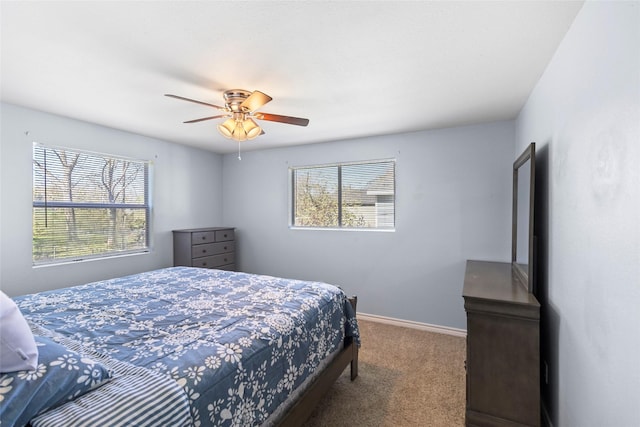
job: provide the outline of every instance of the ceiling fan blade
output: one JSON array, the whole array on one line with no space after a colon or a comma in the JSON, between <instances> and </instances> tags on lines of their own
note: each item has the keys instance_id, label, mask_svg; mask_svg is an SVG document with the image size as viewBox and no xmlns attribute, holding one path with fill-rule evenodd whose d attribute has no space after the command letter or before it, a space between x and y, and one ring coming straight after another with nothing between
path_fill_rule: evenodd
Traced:
<instances>
[{"instance_id":1,"label":"ceiling fan blade","mask_svg":"<svg viewBox=\"0 0 640 427\"><path fill-rule=\"evenodd\" d=\"M219 115L208 117L197 119L186 121L182 122L185 123L194 123L208 120L222 118L226 117L230 117L230 115L228 114L222 114L224 115Z\"/></svg>"},{"instance_id":2,"label":"ceiling fan blade","mask_svg":"<svg viewBox=\"0 0 640 427\"><path fill-rule=\"evenodd\" d=\"M264 93L256 90L252 92L250 96L245 99L241 104L240 107L247 108L251 112L256 110L272 100L272 98Z\"/></svg>"},{"instance_id":3,"label":"ceiling fan blade","mask_svg":"<svg viewBox=\"0 0 640 427\"><path fill-rule=\"evenodd\" d=\"M225 107L223 107L208 103L191 99L175 95L169 94L165 94L165 96L177 99L195 103L212 107L221 110L225 110Z\"/></svg>"},{"instance_id":4,"label":"ceiling fan blade","mask_svg":"<svg viewBox=\"0 0 640 427\"><path fill-rule=\"evenodd\" d=\"M254 115L257 119L277 122L296 125L301 126L307 126L310 119L287 116L265 113L258 113Z\"/></svg>"}]
</instances>

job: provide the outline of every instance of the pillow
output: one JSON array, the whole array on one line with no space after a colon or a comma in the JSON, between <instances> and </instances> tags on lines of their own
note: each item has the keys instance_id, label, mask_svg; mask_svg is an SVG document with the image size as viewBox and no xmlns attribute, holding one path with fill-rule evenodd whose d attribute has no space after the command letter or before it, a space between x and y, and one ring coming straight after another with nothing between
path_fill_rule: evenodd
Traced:
<instances>
[{"instance_id":1,"label":"pillow","mask_svg":"<svg viewBox=\"0 0 640 427\"><path fill-rule=\"evenodd\" d=\"M3 425L20 426L27 424L31 418L49 409L60 405L92 390L111 378L111 373L105 366L91 359L83 356L48 338L40 336L35 336L39 351L39 363L36 369L0 374L0 417Z\"/></svg>"},{"instance_id":2,"label":"pillow","mask_svg":"<svg viewBox=\"0 0 640 427\"><path fill-rule=\"evenodd\" d=\"M4 292L0 291L0 373L5 373L23 370L32 370L36 368L38 363L38 352L33 335L25 319L17 306L13 300L7 296Z\"/></svg>"}]
</instances>

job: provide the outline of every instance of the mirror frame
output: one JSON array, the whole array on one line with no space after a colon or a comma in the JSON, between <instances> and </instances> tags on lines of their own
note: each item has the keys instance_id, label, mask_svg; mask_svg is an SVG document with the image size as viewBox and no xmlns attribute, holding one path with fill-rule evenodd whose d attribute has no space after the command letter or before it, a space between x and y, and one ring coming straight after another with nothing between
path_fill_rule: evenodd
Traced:
<instances>
[{"instance_id":1,"label":"mirror frame","mask_svg":"<svg viewBox=\"0 0 640 427\"><path fill-rule=\"evenodd\" d=\"M513 164L513 177L512 232L512 270L525 287L530 293L534 293L534 270L535 252L534 217L535 183L535 144L533 141L516 160ZM529 213L528 236L524 237L528 239L528 264L525 270L521 265L516 262L517 257L518 229L518 174L519 168L526 164L530 160L529 195Z\"/></svg>"}]
</instances>

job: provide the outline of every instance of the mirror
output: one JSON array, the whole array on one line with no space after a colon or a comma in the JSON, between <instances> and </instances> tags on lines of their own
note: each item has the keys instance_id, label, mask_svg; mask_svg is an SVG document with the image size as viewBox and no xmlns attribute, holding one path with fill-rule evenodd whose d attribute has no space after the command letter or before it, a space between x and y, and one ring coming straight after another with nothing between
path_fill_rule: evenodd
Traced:
<instances>
[{"instance_id":1,"label":"mirror","mask_svg":"<svg viewBox=\"0 0 640 427\"><path fill-rule=\"evenodd\" d=\"M512 267L517 277L529 292L534 292L534 256L535 252L534 231L534 203L535 181L535 143L531 143L513 164L513 201L512 224Z\"/></svg>"}]
</instances>

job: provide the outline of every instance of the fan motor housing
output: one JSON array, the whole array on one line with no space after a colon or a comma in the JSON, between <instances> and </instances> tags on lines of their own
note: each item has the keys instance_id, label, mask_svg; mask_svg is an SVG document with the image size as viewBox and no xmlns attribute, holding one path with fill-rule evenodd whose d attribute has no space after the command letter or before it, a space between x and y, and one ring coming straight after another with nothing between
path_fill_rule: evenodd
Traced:
<instances>
[{"instance_id":1,"label":"fan motor housing","mask_svg":"<svg viewBox=\"0 0 640 427\"><path fill-rule=\"evenodd\" d=\"M241 105L251 94L251 92L246 90L240 89L232 89L225 91L223 95L225 100L225 104L227 108L234 112L248 112L249 110L245 107L241 107Z\"/></svg>"}]
</instances>

